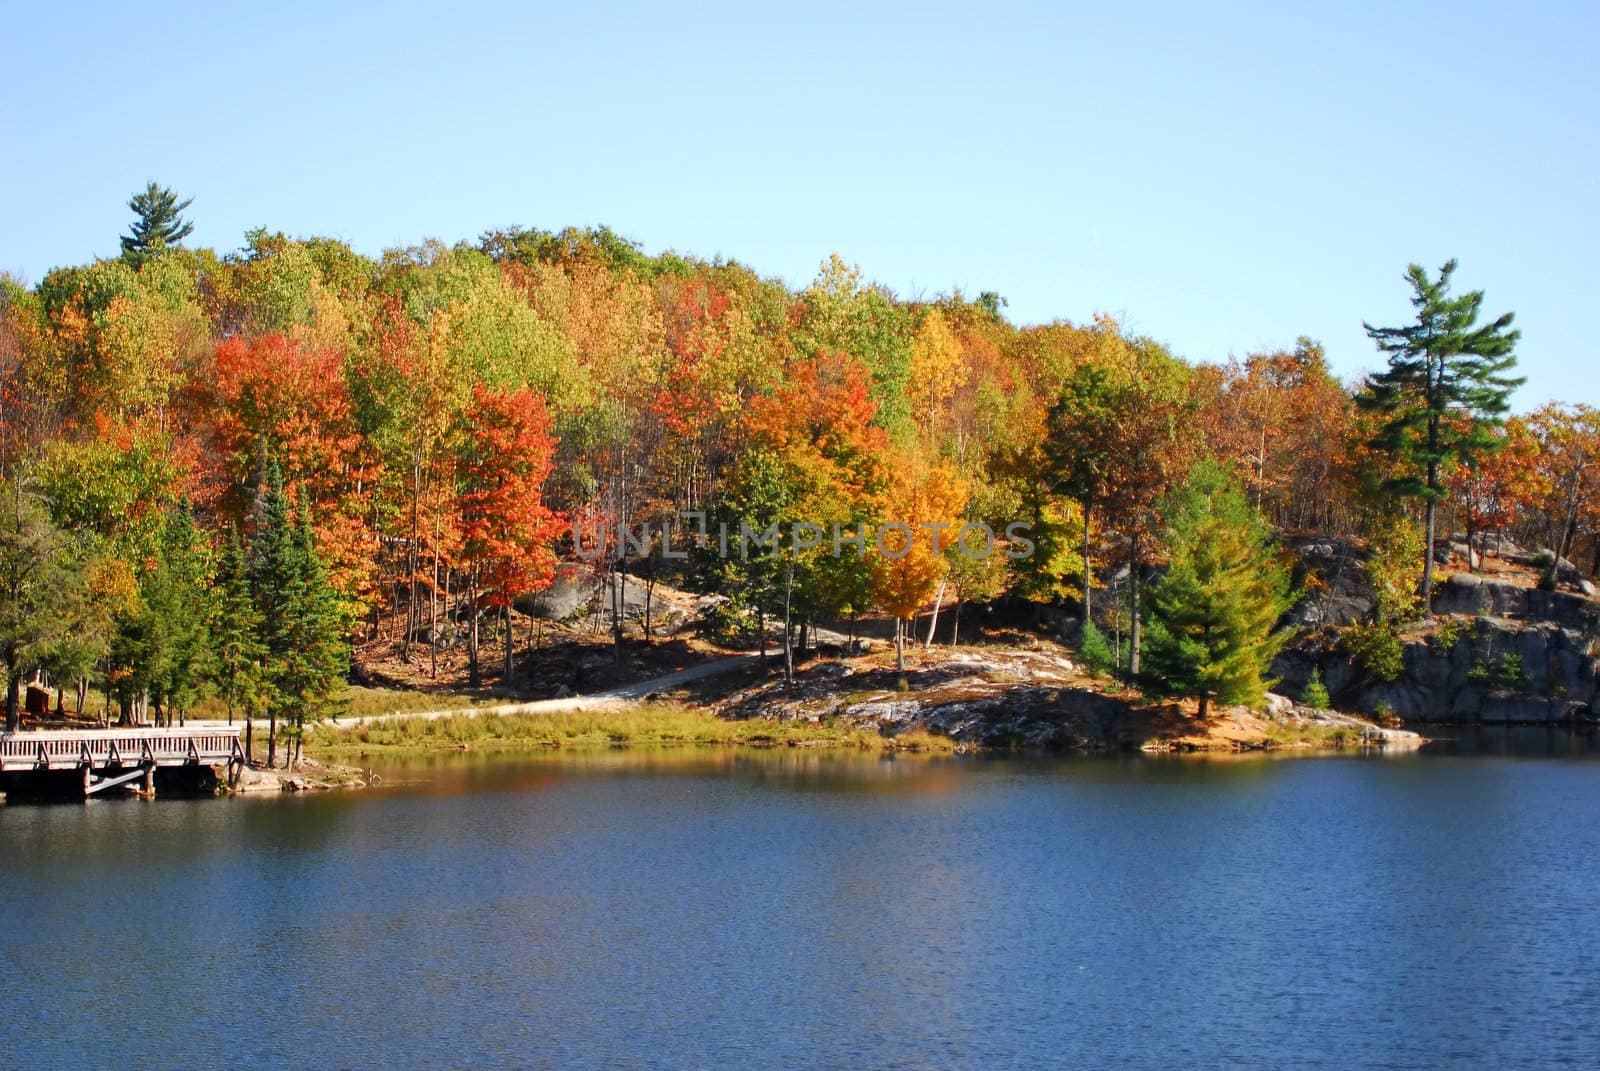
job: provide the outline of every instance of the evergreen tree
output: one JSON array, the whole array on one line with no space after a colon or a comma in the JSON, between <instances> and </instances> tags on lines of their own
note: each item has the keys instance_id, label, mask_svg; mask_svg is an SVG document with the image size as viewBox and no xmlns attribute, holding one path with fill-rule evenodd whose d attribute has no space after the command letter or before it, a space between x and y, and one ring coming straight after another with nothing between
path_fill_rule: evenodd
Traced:
<instances>
[{"instance_id":1,"label":"evergreen tree","mask_svg":"<svg viewBox=\"0 0 1600 1071\"><path fill-rule=\"evenodd\" d=\"M275 461L269 464L265 488L257 504L256 532L250 548L249 580L256 611L262 623L259 637L266 654L266 706L269 717L268 766L275 765L279 716L288 701L282 692L283 665L292 655L296 637L291 625L291 603L300 572L288 499L279 467Z\"/></svg>"},{"instance_id":2,"label":"evergreen tree","mask_svg":"<svg viewBox=\"0 0 1600 1071\"><path fill-rule=\"evenodd\" d=\"M308 517L302 511L292 542L296 574L288 589L284 608L286 631L291 640L288 652L278 666L277 691L283 699L294 749L289 764L298 759L305 726L318 720L339 704L339 693L349 671L350 653L345 637L348 625L335 591L329 583L326 568L317 550Z\"/></svg>"},{"instance_id":3,"label":"evergreen tree","mask_svg":"<svg viewBox=\"0 0 1600 1071\"><path fill-rule=\"evenodd\" d=\"M1092 620L1085 620L1082 626L1079 641L1079 654L1088 670L1096 676L1103 676L1112 670L1118 662L1118 657L1104 633L1098 628Z\"/></svg>"},{"instance_id":4,"label":"evergreen tree","mask_svg":"<svg viewBox=\"0 0 1600 1071\"><path fill-rule=\"evenodd\" d=\"M129 234L120 238L123 259L133 267L139 267L149 258L175 246L193 231L193 224L180 215L192 202L192 198L180 200L173 191L152 181L143 192L135 193L127 205L136 215Z\"/></svg>"},{"instance_id":5,"label":"evergreen tree","mask_svg":"<svg viewBox=\"0 0 1600 1071\"><path fill-rule=\"evenodd\" d=\"M1158 694L1198 698L1200 716L1204 718L1212 701L1228 704L1260 703L1265 690L1263 674L1288 635L1274 628L1279 619L1293 604L1289 570L1278 560L1268 526L1225 470L1211 462L1198 466L1184 485L1170 496L1163 509L1167 522L1164 538L1171 552L1170 567L1150 592L1144 680Z\"/></svg>"},{"instance_id":6,"label":"evergreen tree","mask_svg":"<svg viewBox=\"0 0 1600 1071\"><path fill-rule=\"evenodd\" d=\"M1467 464L1495 447L1494 429L1502 423L1512 390L1524 381L1506 374L1515 366L1514 348L1521 332L1510 328L1514 315L1507 312L1489 324L1476 325L1485 294L1480 289L1453 298L1449 287L1458 263L1452 259L1441 268L1438 278L1432 281L1422 267L1413 263L1407 270L1417 322L1401 327L1364 327L1389 362L1388 370L1370 377L1357 403L1385 421L1371 444L1395 460L1400 473L1385 482L1386 490L1423 500L1425 512L1425 555L1421 588L1426 613L1430 607L1437 504L1448 495L1441 478L1453 464Z\"/></svg>"},{"instance_id":7,"label":"evergreen tree","mask_svg":"<svg viewBox=\"0 0 1600 1071\"><path fill-rule=\"evenodd\" d=\"M1303 693L1303 700L1304 704L1315 709L1324 710L1331 708L1331 698L1318 669L1314 667L1309 677Z\"/></svg>"},{"instance_id":8,"label":"evergreen tree","mask_svg":"<svg viewBox=\"0 0 1600 1071\"><path fill-rule=\"evenodd\" d=\"M295 743L287 758L293 763L304 728L336 706L339 690L349 670L349 649L345 639L348 623L315 542L307 512L302 508L297 519L292 514L280 471L274 462L268 469L267 487L260 502L257 537L253 545L250 578L257 613L263 623L260 639L266 653L267 708L269 713L268 765L275 765L280 723Z\"/></svg>"},{"instance_id":9,"label":"evergreen tree","mask_svg":"<svg viewBox=\"0 0 1600 1071\"><path fill-rule=\"evenodd\" d=\"M211 624L212 644L215 656L213 666L214 680L225 701L230 725L236 708L244 710L248 722L254 713L265 705L266 696L263 664L268 650L261 639L264 623L253 601L243 550L236 532L230 531L218 569L216 613Z\"/></svg>"},{"instance_id":10,"label":"evergreen tree","mask_svg":"<svg viewBox=\"0 0 1600 1071\"><path fill-rule=\"evenodd\" d=\"M161 543L161 558L156 571L162 597L150 601L151 609L159 615L160 661L153 678L153 696L168 725L175 713L181 718L208 678L211 655L207 625L212 613L212 569L209 545L194 524L188 502L180 503L167 520Z\"/></svg>"}]
</instances>

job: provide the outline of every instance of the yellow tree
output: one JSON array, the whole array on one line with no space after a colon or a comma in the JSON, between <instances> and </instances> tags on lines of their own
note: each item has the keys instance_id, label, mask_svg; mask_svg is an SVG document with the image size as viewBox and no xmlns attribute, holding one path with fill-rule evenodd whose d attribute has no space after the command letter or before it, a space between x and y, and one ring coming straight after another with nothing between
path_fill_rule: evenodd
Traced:
<instances>
[{"instance_id":1,"label":"yellow tree","mask_svg":"<svg viewBox=\"0 0 1600 1071\"><path fill-rule=\"evenodd\" d=\"M1555 558L1546 582L1554 584L1559 578L1562 560L1569 555L1586 519L1600 512L1600 410L1588 406L1550 403L1532 414L1529 423L1539 442L1540 466L1548 482L1545 511L1548 536ZM1600 565L1599 553L1595 564Z\"/></svg>"},{"instance_id":2,"label":"yellow tree","mask_svg":"<svg viewBox=\"0 0 1600 1071\"><path fill-rule=\"evenodd\" d=\"M939 309L934 308L925 316L912 341L908 392L913 414L925 441L937 442L938 433L955 394L966 382L968 370L963 360L962 347Z\"/></svg>"},{"instance_id":3,"label":"yellow tree","mask_svg":"<svg viewBox=\"0 0 1600 1071\"><path fill-rule=\"evenodd\" d=\"M896 670L904 671L905 634L917 612L928 602L945 576L949 564L945 554L959 535L968 491L966 483L948 463L929 464L909 457L899 464L886 498L885 522L877 528L873 550L873 590L876 603L895 618Z\"/></svg>"}]
</instances>

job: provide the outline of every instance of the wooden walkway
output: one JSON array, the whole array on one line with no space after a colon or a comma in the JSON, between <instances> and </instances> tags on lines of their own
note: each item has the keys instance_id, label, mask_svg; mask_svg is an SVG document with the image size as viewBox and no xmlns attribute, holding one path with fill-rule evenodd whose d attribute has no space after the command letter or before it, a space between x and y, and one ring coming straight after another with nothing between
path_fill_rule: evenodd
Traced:
<instances>
[{"instance_id":1,"label":"wooden walkway","mask_svg":"<svg viewBox=\"0 0 1600 1071\"><path fill-rule=\"evenodd\" d=\"M55 730L0 733L0 774L77 773L81 778L84 797L119 786L154 794L154 770L161 767L209 766L226 767L231 784L246 762L240 739L243 728L208 725L194 728L134 728L99 730Z\"/></svg>"}]
</instances>

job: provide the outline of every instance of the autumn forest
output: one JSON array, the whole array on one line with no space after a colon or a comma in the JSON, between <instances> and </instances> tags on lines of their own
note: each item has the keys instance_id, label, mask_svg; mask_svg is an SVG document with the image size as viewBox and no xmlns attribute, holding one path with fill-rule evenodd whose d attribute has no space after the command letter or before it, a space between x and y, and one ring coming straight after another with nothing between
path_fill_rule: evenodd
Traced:
<instances>
[{"instance_id":1,"label":"autumn forest","mask_svg":"<svg viewBox=\"0 0 1600 1071\"><path fill-rule=\"evenodd\" d=\"M1342 383L1309 337L1252 355L1179 355L1103 315L1085 323L1012 324L997 293L896 296L835 255L798 291L737 262L645 253L610 229L500 229L452 246L431 242L366 258L337 241L253 230L233 252L186 247L188 203L155 184L135 197L121 257L53 270L32 286L0 279L0 644L13 728L23 681L106 696L111 717L168 720L204 696L299 727L335 706L356 645L386 644L424 665L437 644L466 645L474 678L517 675L517 606L566 570L646 572L686 589L723 595L720 628L794 638L802 627L876 617L904 624L932 603L1058 606L1090 621L1118 671L1180 679L1209 659L1259 683L1275 622L1302 586L1276 541L1310 531L1362 540L1388 569L1388 597L1351 643L1376 661L1402 621L1425 612L1436 543L1464 531L1475 559L1504 538L1551 549L1550 585L1567 559L1600 570L1600 412L1555 402L1534 408L1513 397L1515 330L1478 291L1451 284L1455 265L1394 275L1416 295L1417 324L1371 328L1373 377ZM665 557L652 545L580 557L572 531L691 529L690 516L747 525L911 526L903 554L856 554L782 545L754 555ZM1264 582L1233 614L1233 638L1200 653L1179 635L1211 581L1243 563ZM1030 554L971 556L934 542L968 522L1026 525ZM482 635L505 635L503 665L478 665ZM1494 265L1466 264L1462 278L1492 288Z\"/></svg>"}]
</instances>

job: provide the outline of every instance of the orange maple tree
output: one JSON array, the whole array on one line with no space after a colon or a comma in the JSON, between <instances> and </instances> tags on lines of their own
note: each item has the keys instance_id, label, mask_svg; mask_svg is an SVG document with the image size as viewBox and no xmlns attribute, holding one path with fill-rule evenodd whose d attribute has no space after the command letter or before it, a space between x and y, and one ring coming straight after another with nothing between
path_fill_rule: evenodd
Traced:
<instances>
[{"instance_id":1,"label":"orange maple tree","mask_svg":"<svg viewBox=\"0 0 1600 1071\"><path fill-rule=\"evenodd\" d=\"M469 633L469 659L474 680L479 679L477 607L486 606L500 611L505 630L505 673L509 677L513 669L511 607L517 596L542 590L550 584L558 562L552 545L562 529L563 517L545 505L540 492L552 469L555 444L543 397L528 389L497 391L479 385L474 391L471 419L464 431L457 501L462 548L474 613Z\"/></svg>"}]
</instances>

